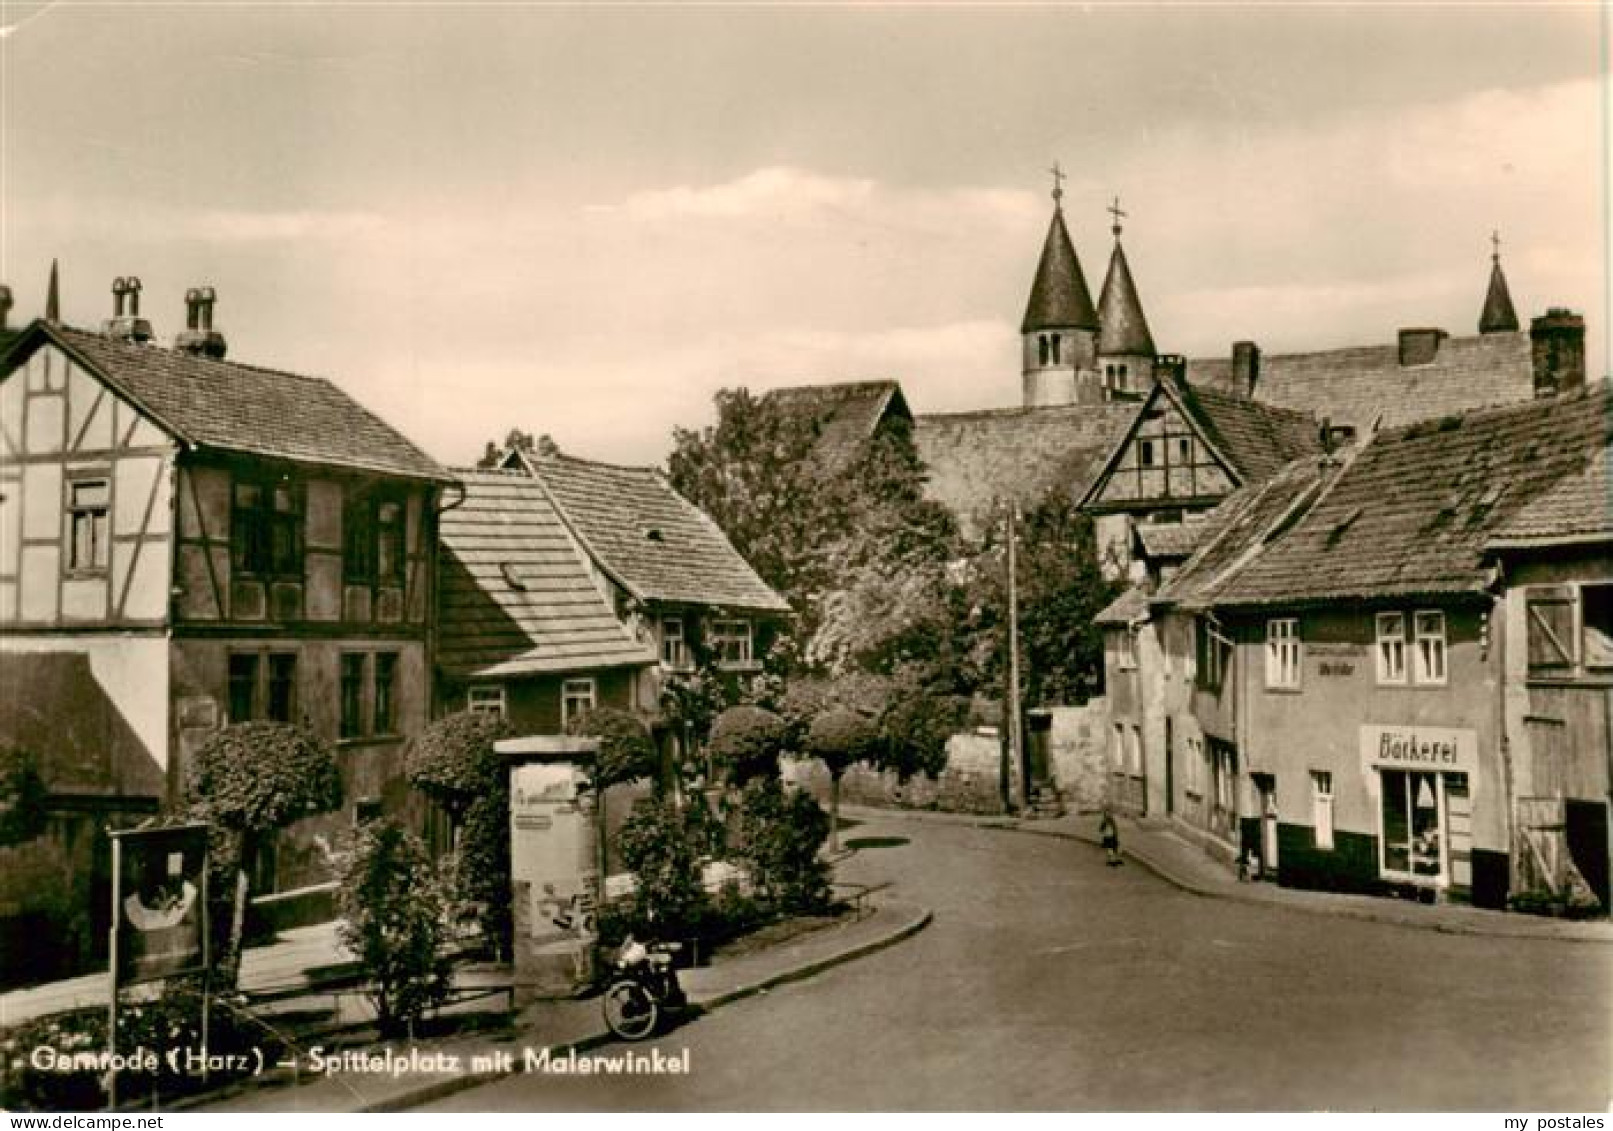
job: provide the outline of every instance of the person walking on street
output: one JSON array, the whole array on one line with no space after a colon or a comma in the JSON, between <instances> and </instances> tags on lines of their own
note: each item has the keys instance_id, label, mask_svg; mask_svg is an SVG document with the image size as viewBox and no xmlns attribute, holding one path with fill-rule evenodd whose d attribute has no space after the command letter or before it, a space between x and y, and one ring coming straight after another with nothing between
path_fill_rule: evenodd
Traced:
<instances>
[{"instance_id":1,"label":"person walking on street","mask_svg":"<svg viewBox=\"0 0 1613 1131\"><path fill-rule=\"evenodd\" d=\"M1106 854L1106 862L1109 867L1117 866L1121 863L1118 828L1112 813L1106 805L1103 810L1098 830L1101 842Z\"/></svg>"}]
</instances>

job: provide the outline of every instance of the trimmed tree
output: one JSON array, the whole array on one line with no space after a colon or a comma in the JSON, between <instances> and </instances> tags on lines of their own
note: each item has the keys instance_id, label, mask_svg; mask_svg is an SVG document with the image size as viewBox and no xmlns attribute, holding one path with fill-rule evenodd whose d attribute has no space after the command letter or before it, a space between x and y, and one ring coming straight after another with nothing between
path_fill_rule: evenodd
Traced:
<instances>
[{"instance_id":1,"label":"trimmed tree","mask_svg":"<svg viewBox=\"0 0 1613 1131\"><path fill-rule=\"evenodd\" d=\"M713 761L722 767L724 777L730 786L741 787L753 779L777 777L779 757L786 743L787 729L784 719L773 712L752 705L740 705L724 711L713 724L709 747Z\"/></svg>"},{"instance_id":2,"label":"trimmed tree","mask_svg":"<svg viewBox=\"0 0 1613 1131\"><path fill-rule=\"evenodd\" d=\"M509 954L512 938L508 768L494 750L495 741L510 734L505 719L488 712L463 711L431 722L411 744L406 758L409 781L448 812L455 830L455 895L476 908L483 933L500 955Z\"/></svg>"},{"instance_id":3,"label":"trimmed tree","mask_svg":"<svg viewBox=\"0 0 1613 1131\"><path fill-rule=\"evenodd\" d=\"M806 741L807 751L824 763L831 778L829 840L831 852L838 852L839 799L841 778L850 767L860 762L875 760L881 735L874 720L860 712L844 706L833 706L817 715L811 722Z\"/></svg>"},{"instance_id":4,"label":"trimmed tree","mask_svg":"<svg viewBox=\"0 0 1613 1131\"><path fill-rule=\"evenodd\" d=\"M646 722L638 714L610 707L599 707L570 719L566 733L576 736L597 737L601 742L595 767L594 787L601 792L613 786L649 777L660 785L659 752Z\"/></svg>"},{"instance_id":5,"label":"trimmed tree","mask_svg":"<svg viewBox=\"0 0 1613 1131\"><path fill-rule=\"evenodd\" d=\"M247 722L226 727L212 735L197 753L187 785L188 814L214 826L214 842L220 852L215 871L233 879L233 900L226 937L218 966L223 984L234 986L238 975L249 883L248 870L270 835L304 817L339 807L343 798L340 775L333 753L318 737L296 726L270 722Z\"/></svg>"}]
</instances>

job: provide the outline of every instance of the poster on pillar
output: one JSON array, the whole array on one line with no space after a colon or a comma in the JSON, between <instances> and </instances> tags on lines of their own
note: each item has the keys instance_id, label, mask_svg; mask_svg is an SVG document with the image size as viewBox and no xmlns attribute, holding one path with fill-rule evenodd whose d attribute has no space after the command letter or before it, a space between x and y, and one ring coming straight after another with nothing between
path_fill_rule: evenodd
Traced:
<instances>
[{"instance_id":1,"label":"poster on pillar","mask_svg":"<svg viewBox=\"0 0 1613 1131\"><path fill-rule=\"evenodd\" d=\"M538 943L591 938L594 932L598 887L597 835L592 794L584 771L572 763L531 763L512 769L511 791L512 877L518 892L525 892L528 903L524 919L531 941Z\"/></svg>"},{"instance_id":2,"label":"poster on pillar","mask_svg":"<svg viewBox=\"0 0 1613 1131\"><path fill-rule=\"evenodd\" d=\"M206 883L208 843L206 825L113 831L114 875L113 907L114 919L113 951L117 984L126 985L206 970L208 962Z\"/></svg>"}]
</instances>

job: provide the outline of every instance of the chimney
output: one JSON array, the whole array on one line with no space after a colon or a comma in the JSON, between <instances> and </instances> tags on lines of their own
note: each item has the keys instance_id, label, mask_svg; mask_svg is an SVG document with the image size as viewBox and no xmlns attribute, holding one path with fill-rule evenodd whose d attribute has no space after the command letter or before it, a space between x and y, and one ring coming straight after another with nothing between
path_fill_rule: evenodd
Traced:
<instances>
[{"instance_id":1,"label":"chimney","mask_svg":"<svg viewBox=\"0 0 1613 1131\"><path fill-rule=\"evenodd\" d=\"M1549 308L1547 314L1531 319L1530 334L1532 350L1534 394L1538 398L1573 392L1584 387L1586 379L1585 356L1585 328L1583 318L1564 308Z\"/></svg>"},{"instance_id":2,"label":"chimney","mask_svg":"<svg viewBox=\"0 0 1613 1131\"><path fill-rule=\"evenodd\" d=\"M0 332L5 332L8 328L8 322L9 314L14 304L12 293L9 286L0 283Z\"/></svg>"},{"instance_id":3,"label":"chimney","mask_svg":"<svg viewBox=\"0 0 1613 1131\"><path fill-rule=\"evenodd\" d=\"M1436 358L1442 342L1448 335L1443 329L1424 327L1422 328L1402 328L1399 332L1399 364L1403 367L1431 364Z\"/></svg>"},{"instance_id":4,"label":"chimney","mask_svg":"<svg viewBox=\"0 0 1613 1131\"><path fill-rule=\"evenodd\" d=\"M175 346L177 350L215 359L222 359L226 352L226 342L222 334L212 328L212 310L217 296L212 286L188 289L185 296L187 311L186 329L176 336Z\"/></svg>"},{"instance_id":5,"label":"chimney","mask_svg":"<svg viewBox=\"0 0 1613 1131\"><path fill-rule=\"evenodd\" d=\"M1187 361L1183 355L1173 354L1157 355L1154 362L1154 372L1156 379L1163 381L1172 381L1185 384L1187 380Z\"/></svg>"},{"instance_id":6,"label":"chimney","mask_svg":"<svg viewBox=\"0 0 1613 1131\"><path fill-rule=\"evenodd\" d=\"M142 287L141 281L135 276L115 278L112 288L115 306L114 317L103 323L103 332L108 338L137 343L151 342L154 336L149 321L139 316L139 298Z\"/></svg>"},{"instance_id":7,"label":"chimney","mask_svg":"<svg viewBox=\"0 0 1613 1131\"><path fill-rule=\"evenodd\" d=\"M1233 343L1232 366L1233 392L1252 398L1259 378L1260 358L1260 348L1252 341L1238 341Z\"/></svg>"}]
</instances>

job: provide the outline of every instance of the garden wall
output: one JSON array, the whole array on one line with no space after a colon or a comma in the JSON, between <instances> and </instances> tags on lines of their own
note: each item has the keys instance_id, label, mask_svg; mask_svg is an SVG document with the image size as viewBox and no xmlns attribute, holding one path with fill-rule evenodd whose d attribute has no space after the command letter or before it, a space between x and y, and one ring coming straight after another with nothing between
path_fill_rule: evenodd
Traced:
<instances>
[{"instance_id":1,"label":"garden wall","mask_svg":"<svg viewBox=\"0 0 1613 1131\"><path fill-rule=\"evenodd\" d=\"M952 735L947 744L947 765L939 777L918 774L904 781L893 771L878 771L860 764L847 772L841 783L842 803L884 807L989 814L1004 813L1002 790L1002 742L995 732ZM826 805L830 790L830 778L822 763L814 759L784 759L783 772L786 781L808 790Z\"/></svg>"}]
</instances>

